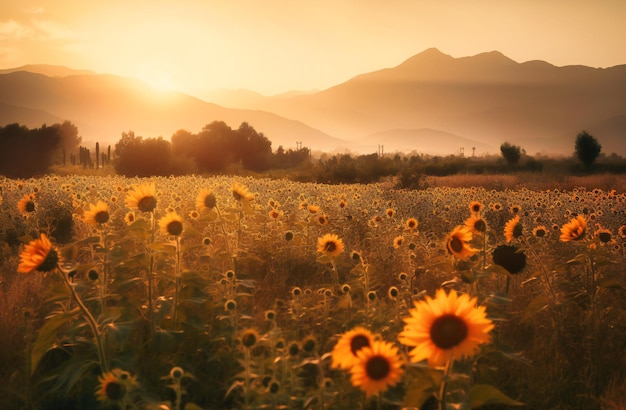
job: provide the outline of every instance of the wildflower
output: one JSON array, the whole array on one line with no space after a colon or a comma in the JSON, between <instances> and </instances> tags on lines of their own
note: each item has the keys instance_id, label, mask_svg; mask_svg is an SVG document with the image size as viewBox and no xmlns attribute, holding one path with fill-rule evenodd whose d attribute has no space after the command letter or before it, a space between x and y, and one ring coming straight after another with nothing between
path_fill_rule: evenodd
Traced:
<instances>
[{"instance_id":1,"label":"wildflower","mask_svg":"<svg viewBox=\"0 0 626 410\"><path fill-rule=\"evenodd\" d=\"M161 218L158 223L160 230L163 235L169 235L178 236L182 233L183 227L183 218L175 212L170 212Z\"/></svg>"},{"instance_id":2,"label":"wildflower","mask_svg":"<svg viewBox=\"0 0 626 410\"><path fill-rule=\"evenodd\" d=\"M111 371L105 373L97 378L100 383L96 389L96 396L99 401L107 403L119 403L124 399L127 393L137 387L137 380L127 372L118 368L116 368Z\"/></svg>"},{"instance_id":3,"label":"wildflower","mask_svg":"<svg viewBox=\"0 0 626 410\"><path fill-rule=\"evenodd\" d=\"M507 242L511 242L515 238L521 237L523 231L523 227L520 222L520 218L518 214L515 217L511 219L505 224L504 231L504 235L507 241Z\"/></svg>"},{"instance_id":4,"label":"wildflower","mask_svg":"<svg viewBox=\"0 0 626 410\"><path fill-rule=\"evenodd\" d=\"M400 235L400 236L395 237L393 241L393 247L397 249L400 248L404 241L404 237Z\"/></svg>"},{"instance_id":5,"label":"wildflower","mask_svg":"<svg viewBox=\"0 0 626 410\"><path fill-rule=\"evenodd\" d=\"M466 226L457 226L448 236L446 243L447 248L449 253L461 260L466 260L478 252L478 250L471 247L469 243L472 238L472 233Z\"/></svg>"},{"instance_id":6,"label":"wildflower","mask_svg":"<svg viewBox=\"0 0 626 410\"><path fill-rule=\"evenodd\" d=\"M157 202L155 195L156 188L154 183L146 183L134 187L133 191L129 191L125 199L125 203L128 208L136 209L142 212L152 212L156 208Z\"/></svg>"},{"instance_id":7,"label":"wildflower","mask_svg":"<svg viewBox=\"0 0 626 410\"><path fill-rule=\"evenodd\" d=\"M534 236L541 238L547 236L548 232L547 228L545 226L541 225L534 228L533 231L532 230Z\"/></svg>"},{"instance_id":8,"label":"wildflower","mask_svg":"<svg viewBox=\"0 0 626 410\"><path fill-rule=\"evenodd\" d=\"M327 234L322 237L318 238L318 243L317 252L333 257L340 255L344 250L344 245L342 240L335 234Z\"/></svg>"},{"instance_id":9,"label":"wildflower","mask_svg":"<svg viewBox=\"0 0 626 410\"><path fill-rule=\"evenodd\" d=\"M105 223L109 221L110 215L110 211L108 205L102 201L98 200L96 205L89 204L89 210L84 212L84 219L87 224L94 226L100 226Z\"/></svg>"},{"instance_id":10,"label":"wildflower","mask_svg":"<svg viewBox=\"0 0 626 410\"><path fill-rule=\"evenodd\" d=\"M413 218L409 218L405 223L405 228L408 230L413 230L417 228L418 227L418 223L417 219Z\"/></svg>"},{"instance_id":11,"label":"wildflower","mask_svg":"<svg viewBox=\"0 0 626 410\"><path fill-rule=\"evenodd\" d=\"M574 240L579 240L583 238L586 231L587 223L584 217L579 215L568 223L561 227L561 231L560 240L563 242L568 242Z\"/></svg>"},{"instance_id":12,"label":"wildflower","mask_svg":"<svg viewBox=\"0 0 626 410\"><path fill-rule=\"evenodd\" d=\"M200 211L206 210L204 209L210 210L216 207L216 198L214 194L210 191L206 189L202 189L197 196L195 206Z\"/></svg>"},{"instance_id":13,"label":"wildflower","mask_svg":"<svg viewBox=\"0 0 626 410\"><path fill-rule=\"evenodd\" d=\"M472 201L469 205L469 209L472 214L479 214L481 211L483 207L483 205L478 201Z\"/></svg>"},{"instance_id":14,"label":"wildflower","mask_svg":"<svg viewBox=\"0 0 626 410\"><path fill-rule=\"evenodd\" d=\"M48 272L56 268L60 260L57 250L54 248L46 235L42 233L39 239L35 239L25 246L23 250L20 254L20 262L18 266L17 272L22 273L29 273L36 270L42 272Z\"/></svg>"},{"instance_id":15,"label":"wildflower","mask_svg":"<svg viewBox=\"0 0 626 410\"><path fill-rule=\"evenodd\" d=\"M235 200L242 203L246 203L251 202L254 198L254 194L250 193L247 187L236 182L232 184L231 190L232 194Z\"/></svg>"},{"instance_id":16,"label":"wildflower","mask_svg":"<svg viewBox=\"0 0 626 410\"><path fill-rule=\"evenodd\" d=\"M473 234L481 234L486 232L487 226L485 220L480 217L477 213L476 213L465 220L464 225L470 229Z\"/></svg>"},{"instance_id":17,"label":"wildflower","mask_svg":"<svg viewBox=\"0 0 626 410\"><path fill-rule=\"evenodd\" d=\"M34 200L35 196L34 194L26 194L19 200L17 205L18 209L22 215L26 216L35 211L36 209Z\"/></svg>"},{"instance_id":18,"label":"wildflower","mask_svg":"<svg viewBox=\"0 0 626 410\"><path fill-rule=\"evenodd\" d=\"M344 333L338 340L331 353L332 362L331 367L345 369L350 369L358 360L357 352L364 347L371 347L375 338L371 332L365 328L358 326L351 330Z\"/></svg>"},{"instance_id":19,"label":"wildflower","mask_svg":"<svg viewBox=\"0 0 626 410\"><path fill-rule=\"evenodd\" d=\"M409 353L412 362L419 362L427 358L429 366L441 366L451 359L459 359L473 356L478 349L479 345L490 341L489 333L494 327L492 321L486 317L485 307L476 307L476 298L470 298L466 293L459 296L456 291L451 291L448 295L442 288L436 292L435 300L427 295L425 300L414 303L415 307L409 310L410 317L404 319L405 323L404 329L398 336L398 340L405 345L414 347Z\"/></svg>"},{"instance_id":20,"label":"wildflower","mask_svg":"<svg viewBox=\"0 0 626 410\"><path fill-rule=\"evenodd\" d=\"M391 386L393 386L400 382L404 372L402 367L403 362L398 353L398 348L392 344L384 341L377 340L373 342L371 346L365 346L357 352L358 360L356 364L350 368L351 378L351 383L365 392L366 398L385 391Z\"/></svg>"},{"instance_id":21,"label":"wildflower","mask_svg":"<svg viewBox=\"0 0 626 410\"><path fill-rule=\"evenodd\" d=\"M510 274L516 274L522 271L526 265L526 255L517 246L511 245L499 245L493 252L493 262L497 265L501 266L507 270Z\"/></svg>"}]
</instances>

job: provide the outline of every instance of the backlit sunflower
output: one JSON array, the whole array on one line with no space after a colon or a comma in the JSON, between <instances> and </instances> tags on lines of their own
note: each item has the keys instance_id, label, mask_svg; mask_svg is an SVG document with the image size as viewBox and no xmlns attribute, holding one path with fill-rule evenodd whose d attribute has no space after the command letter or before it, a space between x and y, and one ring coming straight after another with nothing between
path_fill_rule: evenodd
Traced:
<instances>
[{"instance_id":1,"label":"backlit sunflower","mask_svg":"<svg viewBox=\"0 0 626 410\"><path fill-rule=\"evenodd\" d=\"M449 253L461 260L466 260L478 252L478 249L472 248L469 242L472 238L472 234L468 227L458 225L460 226L455 227L446 240L446 246Z\"/></svg>"},{"instance_id":2,"label":"backlit sunflower","mask_svg":"<svg viewBox=\"0 0 626 410\"><path fill-rule=\"evenodd\" d=\"M417 219L413 218L409 218L405 223L405 229L410 230L412 230L417 229L418 225L418 223Z\"/></svg>"},{"instance_id":3,"label":"backlit sunflower","mask_svg":"<svg viewBox=\"0 0 626 410\"><path fill-rule=\"evenodd\" d=\"M526 267L526 255L520 248L514 245L500 245L493 250L493 263L506 269L511 274L516 274L521 272Z\"/></svg>"},{"instance_id":4,"label":"backlit sunflower","mask_svg":"<svg viewBox=\"0 0 626 410\"><path fill-rule=\"evenodd\" d=\"M399 249L402 245L404 241L404 237L400 235L400 236L395 237L393 241L393 246L395 249Z\"/></svg>"},{"instance_id":5,"label":"backlit sunflower","mask_svg":"<svg viewBox=\"0 0 626 410\"><path fill-rule=\"evenodd\" d=\"M17 205L18 209L22 215L26 216L35 211L35 209L36 209L34 200L35 196L34 194L26 194L19 200Z\"/></svg>"},{"instance_id":6,"label":"backlit sunflower","mask_svg":"<svg viewBox=\"0 0 626 410\"><path fill-rule=\"evenodd\" d=\"M60 261L60 257L57 251L52 245L46 234L42 233L40 239L36 239L24 246L24 248L20 254L20 262L18 266L17 272L22 273L29 273L33 271L48 272L54 269Z\"/></svg>"},{"instance_id":7,"label":"backlit sunflower","mask_svg":"<svg viewBox=\"0 0 626 410\"><path fill-rule=\"evenodd\" d=\"M562 226L560 230L561 231L560 240L563 242L568 242L574 240L579 240L583 238L586 232L587 223L584 217L580 215L573 219L568 223Z\"/></svg>"},{"instance_id":8,"label":"backlit sunflower","mask_svg":"<svg viewBox=\"0 0 626 410\"><path fill-rule=\"evenodd\" d=\"M335 234L327 234L322 237L318 238L318 243L317 252L333 257L340 255L344 250L344 245L342 240Z\"/></svg>"},{"instance_id":9,"label":"backlit sunflower","mask_svg":"<svg viewBox=\"0 0 626 410\"><path fill-rule=\"evenodd\" d=\"M96 389L96 398L100 401L106 403L119 403L123 401L129 391L135 389L138 385L136 378L132 376L127 372L118 368L116 368L111 371L105 373L98 377L99 384Z\"/></svg>"},{"instance_id":10,"label":"backlit sunflower","mask_svg":"<svg viewBox=\"0 0 626 410\"><path fill-rule=\"evenodd\" d=\"M155 195L156 188L154 183L146 183L135 186L132 190L128 192L125 201L126 206L132 209L136 209L142 212L152 212L156 208L157 202Z\"/></svg>"},{"instance_id":11,"label":"backlit sunflower","mask_svg":"<svg viewBox=\"0 0 626 410\"><path fill-rule=\"evenodd\" d=\"M355 328L344 333L338 340L331 353L332 362L331 367L345 369L349 369L358 362L357 352L364 347L371 347L375 339L374 335L368 330L362 327L355 327Z\"/></svg>"},{"instance_id":12,"label":"backlit sunflower","mask_svg":"<svg viewBox=\"0 0 626 410\"><path fill-rule=\"evenodd\" d=\"M232 194L235 200L242 203L246 203L251 202L255 198L254 194L249 191L247 187L236 182L232 184L231 190Z\"/></svg>"},{"instance_id":13,"label":"backlit sunflower","mask_svg":"<svg viewBox=\"0 0 626 410\"><path fill-rule=\"evenodd\" d=\"M602 243L607 243L611 241L612 239L612 232L609 230L605 228L599 227L594 233L594 237L598 238L598 240Z\"/></svg>"},{"instance_id":14,"label":"backlit sunflower","mask_svg":"<svg viewBox=\"0 0 626 410\"><path fill-rule=\"evenodd\" d=\"M540 238L546 237L548 235L548 231L546 227L542 225L541 225L534 228L533 229L533 235Z\"/></svg>"},{"instance_id":15,"label":"backlit sunflower","mask_svg":"<svg viewBox=\"0 0 626 410\"><path fill-rule=\"evenodd\" d=\"M414 302L415 307L409 310L410 317L404 319L405 323L404 330L398 335L398 339L402 344L414 347L409 353L411 362L419 362L427 358L430 367L441 366L450 360L473 356L477 351L480 345L490 341L490 332L494 327L492 321L486 317L485 306L476 307L476 298L471 298L466 294L458 295L456 291L452 291L447 295L444 289L439 289L434 299L428 296L422 301Z\"/></svg>"},{"instance_id":16,"label":"backlit sunflower","mask_svg":"<svg viewBox=\"0 0 626 410\"><path fill-rule=\"evenodd\" d=\"M381 340L377 340L372 343L371 347L364 347L357 352L358 360L350 369L351 377L351 383L365 392L367 397L386 391L389 387L397 384L401 381L404 371L402 367L403 361L401 357L398 353L398 348L392 344Z\"/></svg>"},{"instance_id":17,"label":"backlit sunflower","mask_svg":"<svg viewBox=\"0 0 626 410\"><path fill-rule=\"evenodd\" d=\"M626 225L621 225L618 229L618 234L622 239L626 239Z\"/></svg>"},{"instance_id":18,"label":"backlit sunflower","mask_svg":"<svg viewBox=\"0 0 626 410\"><path fill-rule=\"evenodd\" d=\"M469 209L472 214L479 214L481 211L483 207L483 205L478 201L472 201L469 205Z\"/></svg>"},{"instance_id":19,"label":"backlit sunflower","mask_svg":"<svg viewBox=\"0 0 626 410\"><path fill-rule=\"evenodd\" d=\"M182 233L183 227L183 218L175 212L169 212L158 221L160 232L164 235L169 235L178 236Z\"/></svg>"},{"instance_id":20,"label":"backlit sunflower","mask_svg":"<svg viewBox=\"0 0 626 410\"><path fill-rule=\"evenodd\" d=\"M512 240L521 236L523 232L523 227L520 222L520 218L518 214L515 217L511 219L505 224L504 229L504 235L508 243L512 241Z\"/></svg>"},{"instance_id":21,"label":"backlit sunflower","mask_svg":"<svg viewBox=\"0 0 626 410\"><path fill-rule=\"evenodd\" d=\"M481 218L478 213L473 213L469 218L465 220L464 225L469 228L470 231L474 234L485 234L487 226L485 220Z\"/></svg>"},{"instance_id":22,"label":"backlit sunflower","mask_svg":"<svg viewBox=\"0 0 626 410\"><path fill-rule=\"evenodd\" d=\"M98 227L105 223L109 221L110 217L110 212L108 204L102 201L98 200L96 205L93 204L89 204L89 210L84 211L84 219L87 224Z\"/></svg>"},{"instance_id":23,"label":"backlit sunflower","mask_svg":"<svg viewBox=\"0 0 626 410\"><path fill-rule=\"evenodd\" d=\"M216 196L210 191L206 189L202 189L199 193L196 198L196 208L201 211L206 209L210 210L216 207Z\"/></svg>"}]
</instances>

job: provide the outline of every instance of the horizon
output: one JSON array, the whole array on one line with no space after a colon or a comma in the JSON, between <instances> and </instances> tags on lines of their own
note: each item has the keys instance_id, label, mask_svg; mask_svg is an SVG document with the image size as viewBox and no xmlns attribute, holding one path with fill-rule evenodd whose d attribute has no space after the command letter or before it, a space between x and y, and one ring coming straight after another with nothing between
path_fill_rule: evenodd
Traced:
<instances>
[{"instance_id":1,"label":"horizon","mask_svg":"<svg viewBox=\"0 0 626 410\"><path fill-rule=\"evenodd\" d=\"M102 5L72 0L54 2L34 0L26 4L8 4L0 12L0 39L4 40L0 53L0 66L12 69L25 65L47 64L141 79L156 88L180 91L202 99L208 92L221 89L248 90L264 95L273 95L295 91L304 92L327 89L361 74L396 66L431 47L455 58L467 57L496 50L518 63L540 59L556 66L577 65L606 68L626 63L626 51L620 42L626 35L626 28L620 20L626 13L626 1L607 1L599 4L589 1L568 2L565 7L557 3L530 2L519 0L500 5L483 0L468 4L454 0L434 5L403 1L387 6L372 2L350 1L338 4L328 1L313 4L272 1L261 4L247 0L224 4L214 1L187 1L182 4L168 0L157 3L141 0L131 3L116 1ZM594 31L579 30L581 20Z\"/></svg>"}]
</instances>

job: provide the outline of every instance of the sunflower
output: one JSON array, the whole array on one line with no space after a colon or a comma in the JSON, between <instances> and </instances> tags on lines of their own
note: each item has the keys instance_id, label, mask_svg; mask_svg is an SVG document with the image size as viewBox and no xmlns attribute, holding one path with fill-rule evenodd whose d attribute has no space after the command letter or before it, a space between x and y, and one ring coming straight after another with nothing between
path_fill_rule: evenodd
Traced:
<instances>
[{"instance_id":1,"label":"sunflower","mask_svg":"<svg viewBox=\"0 0 626 410\"><path fill-rule=\"evenodd\" d=\"M250 348L254 347L259 340L259 335L257 331L253 329L245 329L242 334L241 339L242 345L246 348L250 349Z\"/></svg>"},{"instance_id":2,"label":"sunflower","mask_svg":"<svg viewBox=\"0 0 626 410\"><path fill-rule=\"evenodd\" d=\"M626 239L626 225L621 225L618 229L618 234L622 239Z\"/></svg>"},{"instance_id":3,"label":"sunflower","mask_svg":"<svg viewBox=\"0 0 626 410\"><path fill-rule=\"evenodd\" d=\"M327 215L323 214L324 215L319 215L317 219L319 224L323 226L328 224L328 219Z\"/></svg>"},{"instance_id":4,"label":"sunflower","mask_svg":"<svg viewBox=\"0 0 626 410\"><path fill-rule=\"evenodd\" d=\"M402 245L404 241L404 237L401 235L396 237L395 237L393 241L393 247L396 249L400 248Z\"/></svg>"},{"instance_id":5,"label":"sunflower","mask_svg":"<svg viewBox=\"0 0 626 410\"><path fill-rule=\"evenodd\" d=\"M202 189L196 198L196 208L201 211L206 209L210 210L216 207L216 198L214 194L210 191L206 189Z\"/></svg>"},{"instance_id":6,"label":"sunflower","mask_svg":"<svg viewBox=\"0 0 626 410\"><path fill-rule=\"evenodd\" d=\"M469 243L472 238L472 233L467 227L459 225L448 235L446 242L446 246L450 254L452 254L461 260L466 260L478 252L478 250L471 247Z\"/></svg>"},{"instance_id":7,"label":"sunflower","mask_svg":"<svg viewBox=\"0 0 626 410\"><path fill-rule=\"evenodd\" d=\"M132 209L136 209L142 212L152 212L156 208L157 202L155 195L156 188L154 183L146 183L135 186L132 190L128 192L125 201L126 206Z\"/></svg>"},{"instance_id":8,"label":"sunflower","mask_svg":"<svg viewBox=\"0 0 626 410\"><path fill-rule=\"evenodd\" d=\"M482 219L478 213L473 213L469 218L465 220L464 225L469 228L470 231L474 234L482 234L486 232L487 225L484 219Z\"/></svg>"},{"instance_id":9,"label":"sunflower","mask_svg":"<svg viewBox=\"0 0 626 410\"><path fill-rule=\"evenodd\" d=\"M560 230L561 231L560 240L563 242L568 242L574 240L579 240L583 238L586 231L587 223L584 217L580 215L573 219L568 223L562 226Z\"/></svg>"},{"instance_id":10,"label":"sunflower","mask_svg":"<svg viewBox=\"0 0 626 410\"><path fill-rule=\"evenodd\" d=\"M126 224L130 225L135 222L136 218L135 219L135 215L133 212L129 212L125 214L124 220L126 223Z\"/></svg>"},{"instance_id":11,"label":"sunflower","mask_svg":"<svg viewBox=\"0 0 626 410\"><path fill-rule=\"evenodd\" d=\"M376 337L367 329L360 326L344 333L338 340L331 353L332 362L331 367L345 369L349 369L358 362L357 352L364 347L371 347Z\"/></svg>"},{"instance_id":12,"label":"sunflower","mask_svg":"<svg viewBox=\"0 0 626 410\"><path fill-rule=\"evenodd\" d=\"M127 393L137 387L138 384L136 378L132 376L127 372L118 368L116 368L111 371L105 373L97 378L100 383L96 389L96 396L99 401L109 403L118 403L124 400Z\"/></svg>"},{"instance_id":13,"label":"sunflower","mask_svg":"<svg viewBox=\"0 0 626 410\"><path fill-rule=\"evenodd\" d=\"M412 230L417 228L418 227L418 223L417 219L413 218L409 218L406 222L405 224L405 228L408 230Z\"/></svg>"},{"instance_id":14,"label":"sunflower","mask_svg":"<svg viewBox=\"0 0 626 410\"><path fill-rule=\"evenodd\" d=\"M490 341L489 333L494 327L492 321L486 317L485 306L476 307L476 298L471 298L466 294L458 295L456 291L452 291L447 295L444 289L439 289L434 299L428 296L424 301L414 302L415 307L409 310L410 317L404 319L406 324L403 331L398 335L398 339L402 344L415 347L409 352L411 362L419 362L427 358L430 367L441 366L452 359L458 359L474 355L478 349L479 345Z\"/></svg>"},{"instance_id":15,"label":"sunflower","mask_svg":"<svg viewBox=\"0 0 626 410\"><path fill-rule=\"evenodd\" d=\"M335 234L327 234L322 237L318 238L318 245L317 250L318 252L332 257L340 255L344 250L344 245L342 240Z\"/></svg>"},{"instance_id":16,"label":"sunflower","mask_svg":"<svg viewBox=\"0 0 626 410\"><path fill-rule=\"evenodd\" d=\"M607 243L611 241L612 237L612 233L609 229L599 227L594 233L594 237L598 238L601 243Z\"/></svg>"},{"instance_id":17,"label":"sunflower","mask_svg":"<svg viewBox=\"0 0 626 410\"><path fill-rule=\"evenodd\" d=\"M157 222L163 235L169 235L178 236L182 233L183 227L183 218L175 212L169 212Z\"/></svg>"},{"instance_id":18,"label":"sunflower","mask_svg":"<svg viewBox=\"0 0 626 410\"><path fill-rule=\"evenodd\" d=\"M283 211L280 211L276 209L271 209L268 214L271 219L277 219L283 215Z\"/></svg>"},{"instance_id":19,"label":"sunflower","mask_svg":"<svg viewBox=\"0 0 626 410\"><path fill-rule=\"evenodd\" d=\"M347 207L347 201L343 199L342 198L339 202L339 206L342 210L343 209Z\"/></svg>"},{"instance_id":20,"label":"sunflower","mask_svg":"<svg viewBox=\"0 0 626 410\"><path fill-rule=\"evenodd\" d=\"M534 228L533 229L533 235L540 238L546 237L548 235L548 231L546 227L542 225L541 225Z\"/></svg>"},{"instance_id":21,"label":"sunflower","mask_svg":"<svg viewBox=\"0 0 626 410\"><path fill-rule=\"evenodd\" d=\"M36 270L42 272L48 272L54 269L60 261L60 257L56 249L54 248L46 235L42 232L40 239L36 239L24 246L24 248L20 254L20 262L18 266L17 272L22 273L29 273Z\"/></svg>"},{"instance_id":22,"label":"sunflower","mask_svg":"<svg viewBox=\"0 0 626 410\"><path fill-rule=\"evenodd\" d=\"M22 215L26 216L35 211L36 209L34 200L35 196L34 194L26 194L19 200L17 205L18 209Z\"/></svg>"},{"instance_id":23,"label":"sunflower","mask_svg":"<svg viewBox=\"0 0 626 410\"><path fill-rule=\"evenodd\" d=\"M479 214L481 211L483 207L483 205L478 201L472 201L469 205L469 209L472 214Z\"/></svg>"},{"instance_id":24,"label":"sunflower","mask_svg":"<svg viewBox=\"0 0 626 410\"><path fill-rule=\"evenodd\" d=\"M526 255L517 246L511 245L500 245L493 250L493 263L506 269L511 274L516 274L522 271L526 265Z\"/></svg>"},{"instance_id":25,"label":"sunflower","mask_svg":"<svg viewBox=\"0 0 626 410\"><path fill-rule=\"evenodd\" d=\"M313 205L307 205L306 208L311 214L315 214L315 213L319 212L320 208L319 206Z\"/></svg>"},{"instance_id":26,"label":"sunflower","mask_svg":"<svg viewBox=\"0 0 626 410\"><path fill-rule=\"evenodd\" d=\"M397 384L401 381L404 371L402 367L403 361L401 357L398 353L398 348L392 344L381 340L373 341L371 346L362 348L357 352L358 360L350 369L351 379L352 384L364 391L367 397L386 391L389 387Z\"/></svg>"},{"instance_id":27,"label":"sunflower","mask_svg":"<svg viewBox=\"0 0 626 410\"><path fill-rule=\"evenodd\" d=\"M109 207L105 202L98 200L96 205L92 204L89 204L89 210L84 212L84 219L87 224L98 227L105 223L109 221L110 216L110 212Z\"/></svg>"},{"instance_id":28,"label":"sunflower","mask_svg":"<svg viewBox=\"0 0 626 410\"><path fill-rule=\"evenodd\" d=\"M391 208L387 208L389 209L386 209L385 214L386 212L386 216L390 218L394 216L396 212L395 211L395 210Z\"/></svg>"},{"instance_id":29,"label":"sunflower","mask_svg":"<svg viewBox=\"0 0 626 410\"><path fill-rule=\"evenodd\" d=\"M504 229L504 235L507 241L507 242L511 242L515 238L521 237L523 230L523 226L520 222L520 218L518 214L515 217L511 219L505 224Z\"/></svg>"},{"instance_id":30,"label":"sunflower","mask_svg":"<svg viewBox=\"0 0 626 410\"><path fill-rule=\"evenodd\" d=\"M254 198L254 194L249 191L247 187L236 182L234 182L231 188L232 194L235 200L242 203L246 203L251 202Z\"/></svg>"}]
</instances>

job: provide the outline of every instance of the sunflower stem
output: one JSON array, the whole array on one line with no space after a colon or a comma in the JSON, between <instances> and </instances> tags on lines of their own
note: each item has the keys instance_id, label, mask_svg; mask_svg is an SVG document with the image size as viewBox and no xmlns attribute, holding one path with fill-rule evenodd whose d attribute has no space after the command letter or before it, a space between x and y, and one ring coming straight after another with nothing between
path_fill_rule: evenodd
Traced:
<instances>
[{"instance_id":1,"label":"sunflower stem","mask_svg":"<svg viewBox=\"0 0 626 410\"><path fill-rule=\"evenodd\" d=\"M178 314L179 300L179 296L181 284L180 271L180 240L178 234L176 237L176 250L175 273L175 292L174 297L173 318L173 322L172 326L175 331L177 328Z\"/></svg>"},{"instance_id":2,"label":"sunflower stem","mask_svg":"<svg viewBox=\"0 0 626 410\"><path fill-rule=\"evenodd\" d=\"M449 359L446 364L442 381L440 388L439 396L439 410L446 410L447 406L447 391L449 378L452 371L454 359Z\"/></svg>"},{"instance_id":3,"label":"sunflower stem","mask_svg":"<svg viewBox=\"0 0 626 410\"><path fill-rule=\"evenodd\" d=\"M148 287L148 312L150 324L150 335L151 339L154 337L155 329L154 311L153 300L153 278L154 260L154 256L152 248L148 247L149 257ZM155 230L155 218L154 211L150 211L151 225L151 233L150 244L154 244Z\"/></svg>"},{"instance_id":4,"label":"sunflower stem","mask_svg":"<svg viewBox=\"0 0 626 410\"><path fill-rule=\"evenodd\" d=\"M56 270L61 275L68 289L71 293L73 299L77 304L81 310L93 334L97 350L99 362L103 373L108 372L109 370L108 364L102 340L102 336L97 322L76 291L67 274L59 266Z\"/></svg>"}]
</instances>

